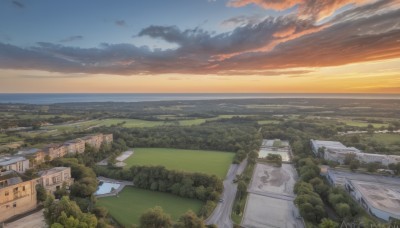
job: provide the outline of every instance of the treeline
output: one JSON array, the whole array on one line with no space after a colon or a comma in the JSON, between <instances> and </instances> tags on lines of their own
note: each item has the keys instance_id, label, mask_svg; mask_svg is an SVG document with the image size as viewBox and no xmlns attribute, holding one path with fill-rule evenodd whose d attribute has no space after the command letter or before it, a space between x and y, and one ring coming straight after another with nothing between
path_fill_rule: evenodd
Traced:
<instances>
[{"instance_id":1,"label":"treeline","mask_svg":"<svg viewBox=\"0 0 400 228\"><path fill-rule=\"evenodd\" d=\"M212 150L235 152L234 163L238 163L244 159L248 153L258 149L262 136L258 133L256 125L252 122L245 121L240 123L227 121L223 120L205 124L198 126L183 127L175 126L168 126L153 128L123 128L117 127L98 129L95 131L112 131L116 140L123 140L128 147L161 147L185 149Z\"/></svg>"},{"instance_id":2,"label":"treeline","mask_svg":"<svg viewBox=\"0 0 400 228\"><path fill-rule=\"evenodd\" d=\"M324 207L324 203L333 209L334 213L339 219L339 221L355 221L358 216L361 215L362 211L361 207L344 191L346 190L336 187L330 187L326 180L322 179L319 174L320 173L320 169L316 160L311 158L303 158L298 161L296 165L297 165L299 171L300 181L296 183L294 191L297 195L295 202L298 207L303 218L312 224L327 223L328 219Z\"/></svg>"}]
</instances>

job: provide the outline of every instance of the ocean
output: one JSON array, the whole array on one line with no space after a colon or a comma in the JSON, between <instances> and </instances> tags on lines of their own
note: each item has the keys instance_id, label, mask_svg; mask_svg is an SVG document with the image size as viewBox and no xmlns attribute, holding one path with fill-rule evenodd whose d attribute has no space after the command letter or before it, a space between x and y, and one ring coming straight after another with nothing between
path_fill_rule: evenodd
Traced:
<instances>
[{"instance_id":1,"label":"ocean","mask_svg":"<svg viewBox=\"0 0 400 228\"><path fill-rule=\"evenodd\" d=\"M71 94L37 93L32 94L22 93L6 94L4 93L0 95L0 103L40 104L72 103L79 102L133 102L156 101L168 101L191 100L207 100L230 99L263 99L286 98L327 98L350 99L400 99L400 94L309 94L289 93L285 94L281 93L195 93L173 93L163 94L159 93L143 94L136 93L126 94L110 94L110 93L87 94L69 93Z\"/></svg>"}]
</instances>

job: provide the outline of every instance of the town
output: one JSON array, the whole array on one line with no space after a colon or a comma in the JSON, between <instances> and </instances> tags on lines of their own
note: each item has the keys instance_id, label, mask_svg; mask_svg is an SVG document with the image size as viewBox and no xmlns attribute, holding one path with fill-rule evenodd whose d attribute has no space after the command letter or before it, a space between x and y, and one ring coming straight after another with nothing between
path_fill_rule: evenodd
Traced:
<instances>
[{"instance_id":1,"label":"town","mask_svg":"<svg viewBox=\"0 0 400 228\"><path fill-rule=\"evenodd\" d=\"M38 178L28 179L23 175L27 170L35 167L45 162L51 161L57 158L63 157L68 154L71 155L84 153L87 146L93 147L98 150L102 144L111 144L113 140L113 134L95 134L76 139L60 144L51 144L41 149L33 148L20 150L16 154L11 156L3 154L0 158L0 166L1 170L0 177L0 223L14 216L31 211L38 205L37 200L36 185L41 185L50 194L61 189L64 185L68 188L72 185L73 181L70 167L56 167L38 171Z\"/></svg>"}]
</instances>

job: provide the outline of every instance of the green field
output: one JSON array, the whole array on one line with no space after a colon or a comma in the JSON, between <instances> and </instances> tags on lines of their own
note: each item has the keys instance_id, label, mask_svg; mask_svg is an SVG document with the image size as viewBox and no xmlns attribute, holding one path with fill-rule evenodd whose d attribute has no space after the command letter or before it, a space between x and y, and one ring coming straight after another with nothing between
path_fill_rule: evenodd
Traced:
<instances>
[{"instance_id":1,"label":"green field","mask_svg":"<svg viewBox=\"0 0 400 228\"><path fill-rule=\"evenodd\" d=\"M279 123L281 121L275 120L262 120L258 121L258 124L262 125L275 124Z\"/></svg>"},{"instance_id":2,"label":"green field","mask_svg":"<svg viewBox=\"0 0 400 228\"><path fill-rule=\"evenodd\" d=\"M388 127L388 124L382 123L372 123L356 121L350 120L346 120L348 121L344 121L344 125L345 124L349 126L360 127L366 127L370 124L375 128Z\"/></svg>"},{"instance_id":3,"label":"green field","mask_svg":"<svg viewBox=\"0 0 400 228\"><path fill-rule=\"evenodd\" d=\"M214 174L224 180L224 178L235 154L230 152L211 151L201 150L186 150L180 149L158 148L135 148L133 155L124 161L128 165L125 167L129 167L133 165L162 165L169 169L173 169L192 172L200 172L208 174Z\"/></svg>"},{"instance_id":4,"label":"green field","mask_svg":"<svg viewBox=\"0 0 400 228\"><path fill-rule=\"evenodd\" d=\"M396 144L400 145L400 134L373 134L370 138L377 141L377 142L382 143L386 145L391 145Z\"/></svg>"},{"instance_id":5,"label":"green field","mask_svg":"<svg viewBox=\"0 0 400 228\"><path fill-rule=\"evenodd\" d=\"M190 209L196 213L199 212L203 204L204 203L198 200L179 197L171 194L140 189L129 187L125 187L123 191L119 193L119 197L112 196L112 197L99 198L97 204L98 204L107 208L112 217L122 224L126 226L133 224L139 224L139 217L147 210L156 206L161 206L166 213L170 214L173 219L176 220L183 214Z\"/></svg>"}]
</instances>

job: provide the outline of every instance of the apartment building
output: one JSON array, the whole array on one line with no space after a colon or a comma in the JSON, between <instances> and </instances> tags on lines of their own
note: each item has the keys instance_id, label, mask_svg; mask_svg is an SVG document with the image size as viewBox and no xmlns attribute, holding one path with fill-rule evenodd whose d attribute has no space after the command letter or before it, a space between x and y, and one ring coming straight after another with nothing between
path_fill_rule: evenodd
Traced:
<instances>
[{"instance_id":1,"label":"apartment building","mask_svg":"<svg viewBox=\"0 0 400 228\"><path fill-rule=\"evenodd\" d=\"M64 143L64 145L66 148L68 154L84 153L85 149L85 141L81 139L74 139L76 140L71 140Z\"/></svg>"},{"instance_id":2,"label":"apartment building","mask_svg":"<svg viewBox=\"0 0 400 228\"><path fill-rule=\"evenodd\" d=\"M8 219L15 216L29 211L35 209L37 204L36 191L35 187L36 185L37 179L27 180L29 181L23 181L16 171L11 170L11 171L0 172L0 222L3 222Z\"/></svg>"},{"instance_id":3,"label":"apartment building","mask_svg":"<svg viewBox=\"0 0 400 228\"><path fill-rule=\"evenodd\" d=\"M33 167L37 164L43 163L44 162L45 154L43 150L34 148L30 148L32 149L25 149L18 151L17 155L22 156L29 159L31 162L30 163L31 167Z\"/></svg>"},{"instance_id":4,"label":"apartment building","mask_svg":"<svg viewBox=\"0 0 400 228\"><path fill-rule=\"evenodd\" d=\"M73 183L73 178L71 178L71 168L69 167L55 167L53 168L48 170L42 171L38 173L40 177L39 182L46 190L47 192L51 194L55 192L56 190L61 189L64 183L65 183L68 189Z\"/></svg>"},{"instance_id":5,"label":"apartment building","mask_svg":"<svg viewBox=\"0 0 400 228\"><path fill-rule=\"evenodd\" d=\"M0 156L0 167L1 171L6 171L13 170L19 173L24 173L27 169L31 168L30 167L29 159L26 158L22 156L12 156L2 155L4 156Z\"/></svg>"},{"instance_id":6,"label":"apartment building","mask_svg":"<svg viewBox=\"0 0 400 228\"><path fill-rule=\"evenodd\" d=\"M50 158L50 160L54 160L56 158L64 157L67 153L67 147L63 144L49 144L51 145L47 145L44 149L45 154L49 156Z\"/></svg>"}]
</instances>

